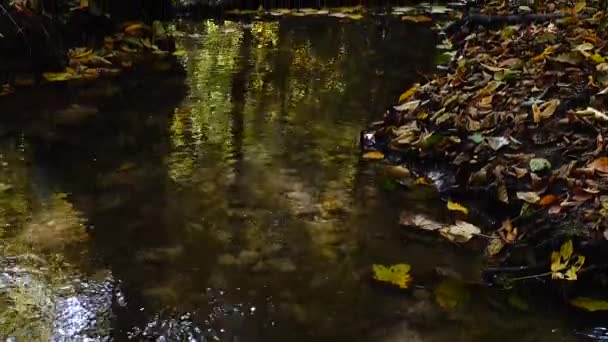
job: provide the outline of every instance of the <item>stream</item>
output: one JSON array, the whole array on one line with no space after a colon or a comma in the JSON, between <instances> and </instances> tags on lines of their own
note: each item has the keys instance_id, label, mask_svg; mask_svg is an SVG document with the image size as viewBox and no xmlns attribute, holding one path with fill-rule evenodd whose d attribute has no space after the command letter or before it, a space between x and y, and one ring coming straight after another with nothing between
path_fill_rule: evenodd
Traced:
<instances>
[{"instance_id":1,"label":"stream","mask_svg":"<svg viewBox=\"0 0 608 342\"><path fill-rule=\"evenodd\" d=\"M445 215L442 203L429 186L394 190L377 165L360 161L357 138L362 127L377 119L407 86L434 70L436 38L430 29L380 17L372 20L343 21L333 18L296 18L248 23L207 21L172 23L171 29L178 32L184 74L165 76L147 74L22 91L0 100L0 274L0 336L3 341L349 341L576 341L591 333L604 334L596 316L581 315L568 308L553 295L519 289L509 290L479 286L484 260L478 250L425 236L405 235L398 223L399 212L405 209ZM409 263L412 267L413 289L396 291L371 283L369 269L372 264Z\"/></svg>"}]
</instances>

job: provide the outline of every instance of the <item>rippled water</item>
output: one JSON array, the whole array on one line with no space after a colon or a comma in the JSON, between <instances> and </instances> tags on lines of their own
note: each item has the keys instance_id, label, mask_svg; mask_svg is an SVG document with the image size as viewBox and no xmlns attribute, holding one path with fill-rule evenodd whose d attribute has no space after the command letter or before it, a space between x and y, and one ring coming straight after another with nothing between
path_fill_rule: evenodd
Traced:
<instances>
[{"instance_id":1,"label":"rippled water","mask_svg":"<svg viewBox=\"0 0 608 342\"><path fill-rule=\"evenodd\" d=\"M374 119L422 72L432 71L435 39L430 30L381 19L357 22L301 18L249 24L230 22L174 23L174 29L184 33L177 44L188 53L181 59L186 75L156 76L144 74L123 79L28 91L3 100L5 118L0 127L0 222L2 229L0 335L8 340L101 341L117 340L196 341L547 341L575 340L571 332L579 325L563 305L522 292L476 287L483 261L474 250L423 237L404 235L397 223L399 210L416 208L440 215L437 195L425 188L393 192L375 166L359 161L357 144L358 130ZM415 289L401 293L371 285L368 272L371 263L412 263ZM455 304L438 305L436 298L446 288Z\"/></svg>"}]
</instances>

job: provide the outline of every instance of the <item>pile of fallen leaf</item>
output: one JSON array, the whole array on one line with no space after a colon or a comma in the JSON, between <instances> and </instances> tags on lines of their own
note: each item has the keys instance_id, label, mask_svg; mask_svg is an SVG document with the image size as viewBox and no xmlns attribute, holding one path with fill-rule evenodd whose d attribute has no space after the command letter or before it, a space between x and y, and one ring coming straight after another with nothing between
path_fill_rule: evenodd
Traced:
<instances>
[{"instance_id":1,"label":"pile of fallen leaf","mask_svg":"<svg viewBox=\"0 0 608 342\"><path fill-rule=\"evenodd\" d=\"M401 224L438 232L452 241L463 242L476 235L487 241L486 252L490 257L508 257L510 247L525 245L534 247L549 239L551 248L545 248L542 263L549 264L547 252L563 241L573 237L578 241L599 241L608 239L608 155L605 138L608 134L608 44L603 29L606 19L604 13L584 3L578 3L572 7L561 11L560 18L537 23L478 28L445 40L441 46L451 58L447 73L432 78L425 84L417 84L403 93L396 106L385 113L383 121L372 125L362 136L363 158L372 160L409 161L411 165L430 160L441 163L456 175L456 186L461 194L469 192L471 199L481 193L488 194L504 207L504 214L495 226L478 226L456 219L453 224L439 223L424 215L408 212L402 213ZM448 208L465 218L469 212L466 197L459 202L447 202ZM487 13L504 13L491 6ZM571 275L562 278L573 280Z\"/></svg>"},{"instance_id":2,"label":"pile of fallen leaf","mask_svg":"<svg viewBox=\"0 0 608 342\"><path fill-rule=\"evenodd\" d=\"M161 59L172 55L178 56L183 52L175 51L173 39L165 30L161 22L155 22L151 27L142 23L127 23L122 26L120 31L104 38L103 46L96 49L85 47L72 48L68 53L69 61L69 66L61 72L47 72L42 75L49 82L65 81L77 79L94 79L101 76L116 75L129 68L141 61L155 56Z\"/></svg>"}]
</instances>

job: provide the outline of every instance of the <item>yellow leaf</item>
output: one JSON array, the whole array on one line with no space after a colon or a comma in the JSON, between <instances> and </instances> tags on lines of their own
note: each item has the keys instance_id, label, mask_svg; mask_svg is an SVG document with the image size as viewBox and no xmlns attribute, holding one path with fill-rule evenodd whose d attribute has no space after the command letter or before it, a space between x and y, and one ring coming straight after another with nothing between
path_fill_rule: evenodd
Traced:
<instances>
[{"instance_id":1,"label":"yellow leaf","mask_svg":"<svg viewBox=\"0 0 608 342\"><path fill-rule=\"evenodd\" d=\"M382 282L388 283L396 286L402 289L407 289L412 279L409 273L411 267L407 264L396 264L388 267L383 265L378 265L374 264L372 267L373 271L373 279Z\"/></svg>"},{"instance_id":2,"label":"yellow leaf","mask_svg":"<svg viewBox=\"0 0 608 342\"><path fill-rule=\"evenodd\" d=\"M539 106L535 103L532 104L533 117L534 123L538 124L541 120L541 112Z\"/></svg>"},{"instance_id":3,"label":"yellow leaf","mask_svg":"<svg viewBox=\"0 0 608 342\"><path fill-rule=\"evenodd\" d=\"M608 310L608 301L595 299L588 297L576 297L568 301L573 306L592 312L597 311L604 311Z\"/></svg>"},{"instance_id":4,"label":"yellow leaf","mask_svg":"<svg viewBox=\"0 0 608 342\"><path fill-rule=\"evenodd\" d=\"M560 248L560 255L562 259L563 260L567 262L569 261L573 253L573 245L572 240L567 240Z\"/></svg>"},{"instance_id":5,"label":"yellow leaf","mask_svg":"<svg viewBox=\"0 0 608 342\"><path fill-rule=\"evenodd\" d=\"M363 18L363 15L359 14L351 14L347 15L347 17L353 20L359 20Z\"/></svg>"},{"instance_id":6,"label":"yellow leaf","mask_svg":"<svg viewBox=\"0 0 608 342\"><path fill-rule=\"evenodd\" d=\"M538 55L533 57L531 60L534 62L540 61L545 59L550 55L551 55L553 51L553 47L551 46L546 47L543 52Z\"/></svg>"},{"instance_id":7,"label":"yellow leaf","mask_svg":"<svg viewBox=\"0 0 608 342\"><path fill-rule=\"evenodd\" d=\"M581 2L577 2L575 6L575 12L579 13L580 12L586 7L586 2L584 1L579 1Z\"/></svg>"},{"instance_id":8,"label":"yellow leaf","mask_svg":"<svg viewBox=\"0 0 608 342\"><path fill-rule=\"evenodd\" d=\"M570 267L563 275L563 279L571 281L573 281L577 280L577 275L575 271L573 271Z\"/></svg>"},{"instance_id":9,"label":"yellow leaf","mask_svg":"<svg viewBox=\"0 0 608 342\"><path fill-rule=\"evenodd\" d=\"M67 69L63 72L57 72L59 73L49 72L43 73L43 76L47 81L52 82L68 81L69 80L81 78L81 76L75 73L75 71L69 68L65 68Z\"/></svg>"},{"instance_id":10,"label":"yellow leaf","mask_svg":"<svg viewBox=\"0 0 608 342\"><path fill-rule=\"evenodd\" d=\"M381 160L384 158L384 154L382 152L376 151L371 151L362 155L362 158L368 160Z\"/></svg>"},{"instance_id":11,"label":"yellow leaf","mask_svg":"<svg viewBox=\"0 0 608 342\"><path fill-rule=\"evenodd\" d=\"M576 255L572 259L573 251L573 245L572 240L569 240L562 244L559 252L555 251L551 253L551 264L552 278L556 279L577 280L577 273L582 267L586 258L580 255ZM568 270L564 273L561 272L566 269Z\"/></svg>"},{"instance_id":12,"label":"yellow leaf","mask_svg":"<svg viewBox=\"0 0 608 342\"><path fill-rule=\"evenodd\" d=\"M74 51L73 49L73 54L72 58L77 59L81 59L89 56L92 55L93 51L92 49L75 49Z\"/></svg>"},{"instance_id":13,"label":"yellow leaf","mask_svg":"<svg viewBox=\"0 0 608 342\"><path fill-rule=\"evenodd\" d=\"M459 211L465 214L466 215L468 215L468 209L462 205L456 202L449 201L448 200L447 205L448 210L455 211Z\"/></svg>"},{"instance_id":14,"label":"yellow leaf","mask_svg":"<svg viewBox=\"0 0 608 342\"><path fill-rule=\"evenodd\" d=\"M187 54L186 50L180 49L173 52L174 57L175 56L178 57L182 57L186 55Z\"/></svg>"},{"instance_id":15,"label":"yellow leaf","mask_svg":"<svg viewBox=\"0 0 608 342\"><path fill-rule=\"evenodd\" d=\"M481 97L493 94L496 90L502 83L497 81L491 81L482 89L480 91L478 95L478 96L482 96Z\"/></svg>"},{"instance_id":16,"label":"yellow leaf","mask_svg":"<svg viewBox=\"0 0 608 342\"><path fill-rule=\"evenodd\" d=\"M421 84L417 83L410 88L402 94L401 95L399 98L398 103L402 103L403 102L412 96L417 92L420 85Z\"/></svg>"},{"instance_id":17,"label":"yellow leaf","mask_svg":"<svg viewBox=\"0 0 608 342\"><path fill-rule=\"evenodd\" d=\"M604 63L606 60L606 58L602 56L597 53L595 53L589 57L591 60L597 64Z\"/></svg>"},{"instance_id":18,"label":"yellow leaf","mask_svg":"<svg viewBox=\"0 0 608 342\"><path fill-rule=\"evenodd\" d=\"M559 252L554 251L551 255L551 271L553 272L557 272L564 269L566 266L567 265L563 265L560 261L560 256Z\"/></svg>"},{"instance_id":19,"label":"yellow leaf","mask_svg":"<svg viewBox=\"0 0 608 342\"><path fill-rule=\"evenodd\" d=\"M556 99L552 99L552 100L546 102L541 105L539 109L543 110L540 114L540 119L545 119L551 117L555 112L560 103L560 100Z\"/></svg>"},{"instance_id":20,"label":"yellow leaf","mask_svg":"<svg viewBox=\"0 0 608 342\"><path fill-rule=\"evenodd\" d=\"M420 177L416 179L415 182L416 185L432 185L432 184L427 178L423 177Z\"/></svg>"},{"instance_id":21,"label":"yellow leaf","mask_svg":"<svg viewBox=\"0 0 608 342\"><path fill-rule=\"evenodd\" d=\"M424 111L422 111L418 113L416 117L419 120L424 120L429 116L428 112Z\"/></svg>"},{"instance_id":22,"label":"yellow leaf","mask_svg":"<svg viewBox=\"0 0 608 342\"><path fill-rule=\"evenodd\" d=\"M585 259L585 257L580 255L575 255L573 259L574 260L575 260L568 269L564 275L564 279L574 281L572 280L577 280L577 273L582 267L584 263Z\"/></svg>"}]
</instances>

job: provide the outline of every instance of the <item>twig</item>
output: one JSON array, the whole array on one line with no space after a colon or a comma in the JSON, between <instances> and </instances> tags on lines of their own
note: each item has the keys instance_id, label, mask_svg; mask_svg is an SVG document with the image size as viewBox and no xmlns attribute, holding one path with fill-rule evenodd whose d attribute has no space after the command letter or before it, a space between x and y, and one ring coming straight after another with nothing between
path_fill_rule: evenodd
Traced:
<instances>
[{"instance_id":1,"label":"twig","mask_svg":"<svg viewBox=\"0 0 608 342\"><path fill-rule=\"evenodd\" d=\"M492 236L480 233L476 233L478 234L474 234L474 235L490 239L501 239L501 237L499 236Z\"/></svg>"},{"instance_id":2,"label":"twig","mask_svg":"<svg viewBox=\"0 0 608 342\"><path fill-rule=\"evenodd\" d=\"M23 38L23 40L27 46L29 50L30 54L31 57L32 53L32 49L30 44L28 40L23 31L23 28L19 26L12 16L3 5L0 4L0 9L5 16L9 18L9 19L17 29L17 34L21 35Z\"/></svg>"},{"instance_id":3,"label":"twig","mask_svg":"<svg viewBox=\"0 0 608 342\"><path fill-rule=\"evenodd\" d=\"M548 271L550 272L541 273L539 274L526 276L514 278L509 279L509 281L517 281L531 279L548 276L552 274L554 272Z\"/></svg>"},{"instance_id":4,"label":"twig","mask_svg":"<svg viewBox=\"0 0 608 342\"><path fill-rule=\"evenodd\" d=\"M493 273L515 272L528 270L533 269L544 268L549 265L543 265L539 266L516 266L498 267L488 268L484 269L484 272Z\"/></svg>"}]
</instances>

